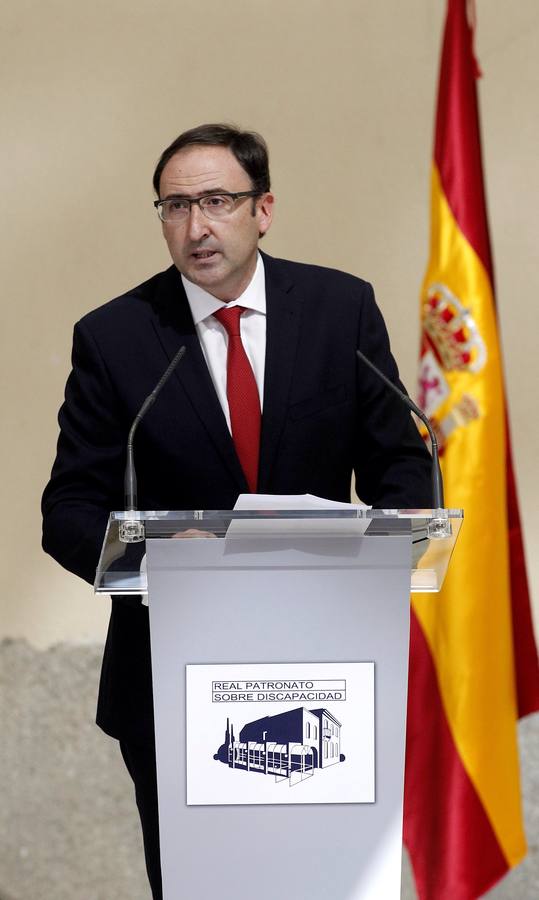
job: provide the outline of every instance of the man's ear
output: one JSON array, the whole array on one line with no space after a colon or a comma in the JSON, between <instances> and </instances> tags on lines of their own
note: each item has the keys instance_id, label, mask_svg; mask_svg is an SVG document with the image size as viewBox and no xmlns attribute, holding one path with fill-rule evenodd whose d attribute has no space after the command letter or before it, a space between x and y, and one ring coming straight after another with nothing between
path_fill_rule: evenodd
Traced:
<instances>
[{"instance_id":1,"label":"man's ear","mask_svg":"<svg viewBox=\"0 0 539 900\"><path fill-rule=\"evenodd\" d=\"M273 214L274 195L270 192L265 192L256 202L256 208L255 213L258 219L259 235L260 239L268 231L271 225Z\"/></svg>"}]
</instances>

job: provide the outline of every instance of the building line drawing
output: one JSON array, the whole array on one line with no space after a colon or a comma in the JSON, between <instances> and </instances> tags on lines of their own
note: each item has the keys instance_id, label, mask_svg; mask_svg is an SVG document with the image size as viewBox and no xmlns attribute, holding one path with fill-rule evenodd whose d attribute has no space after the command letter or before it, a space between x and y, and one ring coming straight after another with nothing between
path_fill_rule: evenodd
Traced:
<instances>
[{"instance_id":1,"label":"building line drawing","mask_svg":"<svg viewBox=\"0 0 539 900\"><path fill-rule=\"evenodd\" d=\"M266 716L247 723L241 728L238 741L234 736L234 727L228 718L223 743L213 758L233 768L248 772L274 776L276 782L288 781L291 787L313 776L315 772L344 761L345 757L341 750L341 724L330 711L324 708L311 709L301 706L273 716Z\"/></svg>"}]
</instances>

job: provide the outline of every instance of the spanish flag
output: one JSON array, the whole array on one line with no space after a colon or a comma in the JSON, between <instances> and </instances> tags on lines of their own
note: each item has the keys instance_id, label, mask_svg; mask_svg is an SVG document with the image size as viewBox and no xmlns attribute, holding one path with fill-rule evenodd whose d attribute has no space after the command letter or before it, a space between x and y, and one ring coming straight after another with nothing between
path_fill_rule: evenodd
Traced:
<instances>
[{"instance_id":1,"label":"spanish flag","mask_svg":"<svg viewBox=\"0 0 539 900\"><path fill-rule=\"evenodd\" d=\"M522 822L516 724L518 717L539 709L539 669L533 633L507 425L503 378L483 180L476 84L479 72L473 51L473 26L468 17L472 5L466 0L448 0L440 73L432 172L430 257L421 293L421 353L419 375L419 403L430 417L439 437L447 507L464 508L465 518L442 593L412 597L411 647L404 819L404 834L421 900L471 900L480 896L526 855L526 844Z\"/></svg>"}]
</instances>

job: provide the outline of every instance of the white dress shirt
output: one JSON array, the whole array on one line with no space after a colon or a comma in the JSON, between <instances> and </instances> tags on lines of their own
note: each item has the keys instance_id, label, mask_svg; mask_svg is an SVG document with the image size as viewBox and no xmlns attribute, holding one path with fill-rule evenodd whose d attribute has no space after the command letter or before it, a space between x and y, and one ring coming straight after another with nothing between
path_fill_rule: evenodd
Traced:
<instances>
[{"instance_id":1,"label":"white dress shirt","mask_svg":"<svg viewBox=\"0 0 539 900\"><path fill-rule=\"evenodd\" d=\"M240 319L240 332L242 341L253 370L259 394L261 409L263 404L266 337L266 308L265 273L262 258L258 253L256 269L250 283L240 297L226 304L181 275L182 280L204 356L230 431L231 429L230 416L226 389L227 385L227 360L228 336L224 327L213 315L218 309L242 306L246 308Z\"/></svg>"}]
</instances>

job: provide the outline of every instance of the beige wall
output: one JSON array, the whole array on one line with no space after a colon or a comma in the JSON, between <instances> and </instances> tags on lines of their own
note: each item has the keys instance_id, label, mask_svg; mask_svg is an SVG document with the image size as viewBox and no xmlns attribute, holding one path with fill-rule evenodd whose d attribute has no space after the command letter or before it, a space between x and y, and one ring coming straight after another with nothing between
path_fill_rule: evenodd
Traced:
<instances>
[{"instance_id":1,"label":"beige wall","mask_svg":"<svg viewBox=\"0 0 539 900\"><path fill-rule=\"evenodd\" d=\"M55 417L68 371L72 323L84 313L169 264L152 208L151 170L160 151L180 130L203 121L227 119L260 130L269 140L278 206L273 230L264 243L269 253L348 269L374 281L406 382L414 384L417 347L417 294L426 261L428 233L428 179L440 35L444 5L441 0L376 3L363 0L211 0L203 4L189 0L97 0L12 1L2 13L6 42L1 54L6 115L1 167L5 200L1 245L5 261L2 364L8 389L4 413L4 480L2 632L44 646L62 640L90 642L103 636L108 603L40 553L38 502L52 462L56 433ZM532 585L538 597L539 567L536 561L538 492L535 469L539 440L536 406L539 360L537 350L539 277L536 264L539 122L537 116L539 15L536 0L479 2L478 51L485 74L481 87L486 167L515 452Z\"/></svg>"}]
</instances>

